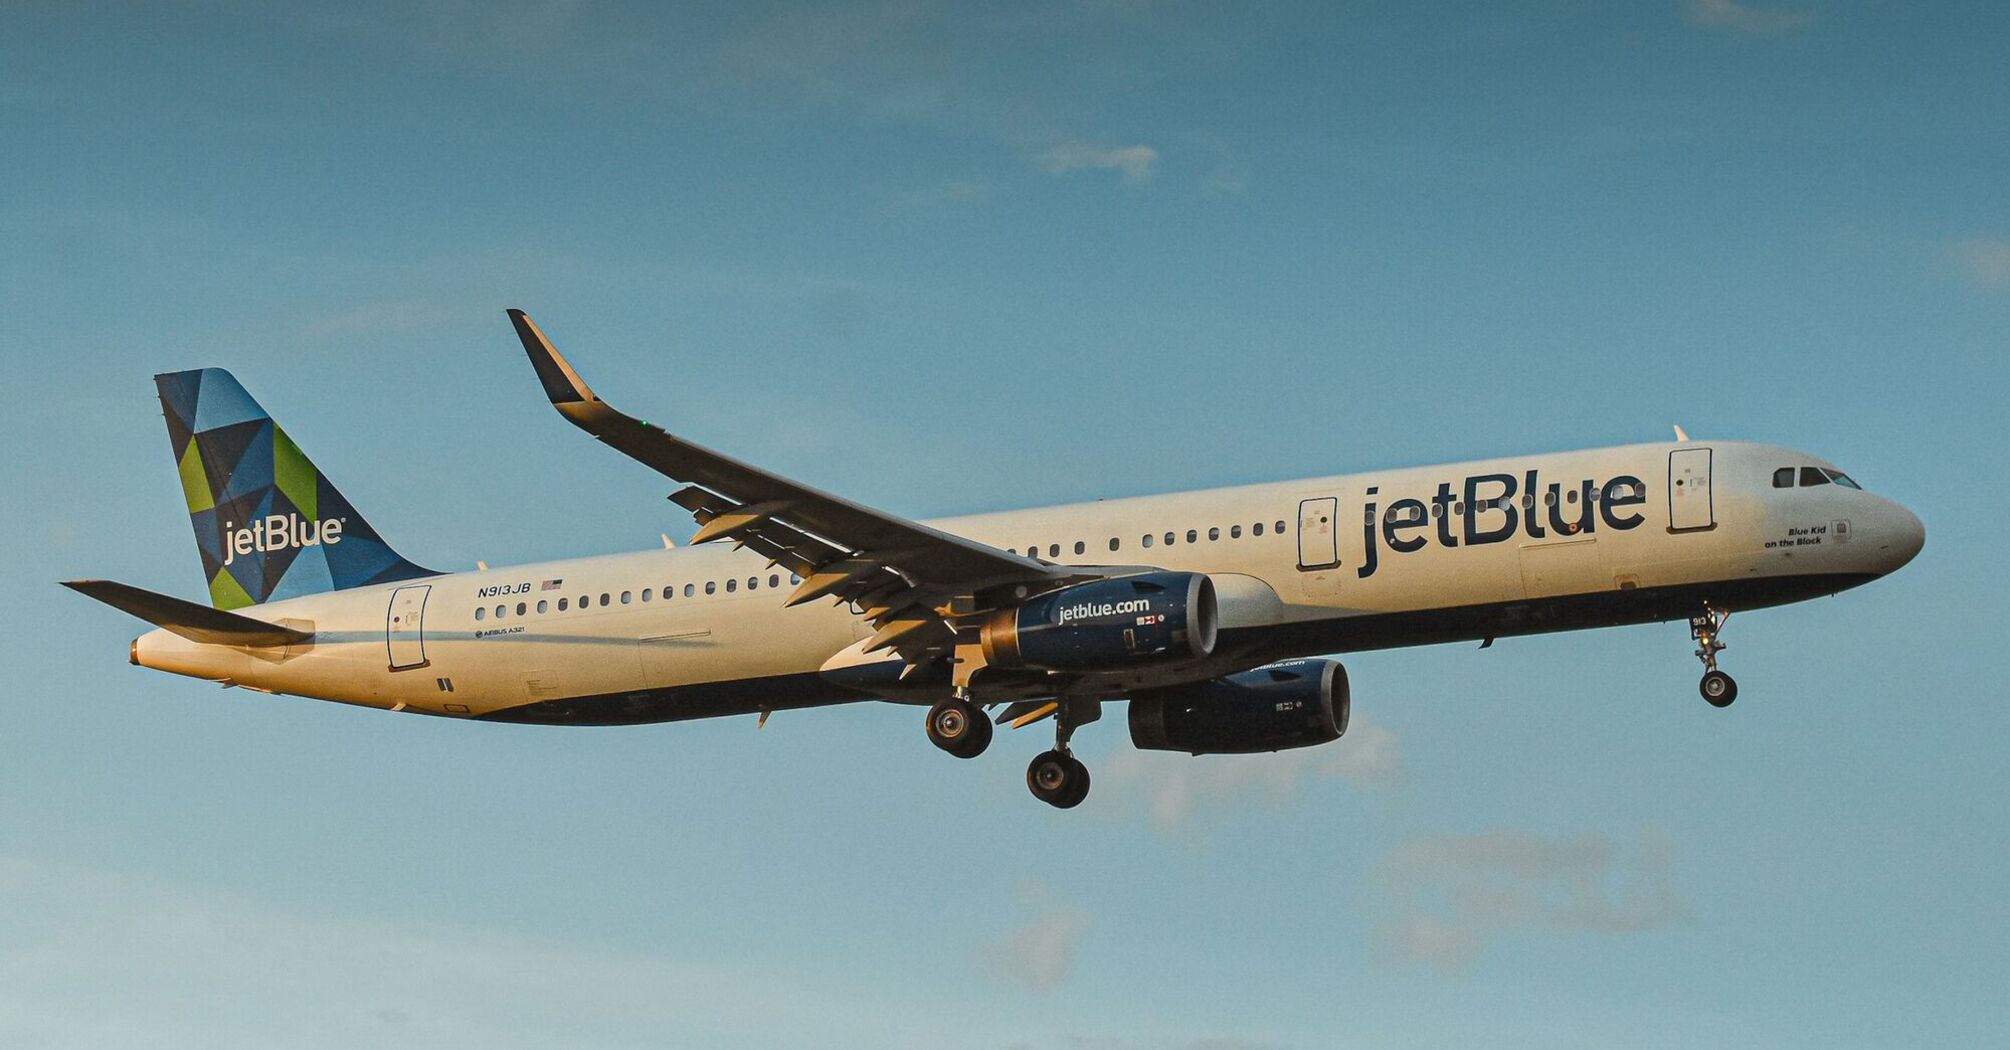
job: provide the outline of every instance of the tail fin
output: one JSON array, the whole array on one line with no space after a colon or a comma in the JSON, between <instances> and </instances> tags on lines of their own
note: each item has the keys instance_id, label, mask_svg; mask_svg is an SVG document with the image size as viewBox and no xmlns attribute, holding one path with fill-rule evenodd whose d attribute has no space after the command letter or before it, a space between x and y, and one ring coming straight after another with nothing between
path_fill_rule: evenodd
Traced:
<instances>
[{"instance_id":1,"label":"tail fin","mask_svg":"<svg viewBox=\"0 0 2010 1050\"><path fill-rule=\"evenodd\" d=\"M377 533L226 370L204 369L157 375L155 379L214 608L226 610L303 595L436 574L401 558Z\"/></svg>"}]
</instances>

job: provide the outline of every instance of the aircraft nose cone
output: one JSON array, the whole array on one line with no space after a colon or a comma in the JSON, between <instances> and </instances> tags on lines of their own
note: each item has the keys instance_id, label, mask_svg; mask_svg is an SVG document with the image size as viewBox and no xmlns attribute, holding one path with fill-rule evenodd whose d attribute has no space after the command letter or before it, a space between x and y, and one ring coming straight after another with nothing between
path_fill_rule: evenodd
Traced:
<instances>
[{"instance_id":1,"label":"aircraft nose cone","mask_svg":"<svg viewBox=\"0 0 2010 1050\"><path fill-rule=\"evenodd\" d=\"M1884 541L1883 548L1889 559L1885 572L1894 571L1908 563L1923 549L1925 534L1923 522L1909 509L1894 503L1892 509L1891 520L1886 529L1887 537Z\"/></svg>"}]
</instances>

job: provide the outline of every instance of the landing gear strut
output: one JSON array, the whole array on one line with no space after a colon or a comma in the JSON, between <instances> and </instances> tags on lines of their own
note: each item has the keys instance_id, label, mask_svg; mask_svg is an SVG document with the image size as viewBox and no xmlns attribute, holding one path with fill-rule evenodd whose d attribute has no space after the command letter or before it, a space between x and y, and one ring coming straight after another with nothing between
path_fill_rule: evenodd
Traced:
<instances>
[{"instance_id":1,"label":"landing gear strut","mask_svg":"<svg viewBox=\"0 0 2010 1050\"><path fill-rule=\"evenodd\" d=\"M987 748L993 738L993 725L982 709L966 698L960 696L935 704L928 713L925 726L928 739L939 748L959 758L974 758Z\"/></svg>"},{"instance_id":2,"label":"landing gear strut","mask_svg":"<svg viewBox=\"0 0 2010 1050\"><path fill-rule=\"evenodd\" d=\"M1703 614L1690 617L1691 635L1698 645L1695 655L1704 663L1705 671L1699 684L1699 691L1707 702L1718 708L1727 707L1735 701L1738 691L1736 681L1717 667L1717 653L1728 647L1719 639L1731 613L1706 605Z\"/></svg>"},{"instance_id":3,"label":"landing gear strut","mask_svg":"<svg viewBox=\"0 0 2010 1050\"><path fill-rule=\"evenodd\" d=\"M1027 785L1036 798L1058 808L1067 809L1078 805L1085 799L1090 787L1091 778L1086 766L1070 753L1069 741L1077 725L1094 720L1100 716L1100 702L1096 700L1075 700L1061 698L1055 714L1056 747L1035 757L1027 769Z\"/></svg>"}]
</instances>

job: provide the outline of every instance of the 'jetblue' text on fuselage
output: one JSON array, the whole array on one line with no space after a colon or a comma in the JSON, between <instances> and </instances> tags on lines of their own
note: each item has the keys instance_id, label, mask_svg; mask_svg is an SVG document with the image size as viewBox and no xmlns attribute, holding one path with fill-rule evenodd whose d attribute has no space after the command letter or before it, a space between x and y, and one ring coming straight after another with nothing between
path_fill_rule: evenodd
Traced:
<instances>
[{"instance_id":1,"label":"'jetblue' text on fuselage","mask_svg":"<svg viewBox=\"0 0 2010 1050\"><path fill-rule=\"evenodd\" d=\"M1440 482L1429 499L1397 498L1378 511L1378 487L1367 487L1363 523L1364 559L1356 573L1361 579L1374 575L1380 564L1382 546L1396 554L1414 553L1435 540L1441 547L1475 546L1503 542L1520 533L1532 539L1593 534L1601 520L1608 529L1623 531L1638 527L1645 520L1643 514L1627 509L1647 502L1646 484L1633 475L1620 475L1601 484L1587 478L1568 490L1560 483L1544 483L1535 469L1520 476L1502 473L1468 476L1456 493L1452 482Z\"/></svg>"}]
</instances>

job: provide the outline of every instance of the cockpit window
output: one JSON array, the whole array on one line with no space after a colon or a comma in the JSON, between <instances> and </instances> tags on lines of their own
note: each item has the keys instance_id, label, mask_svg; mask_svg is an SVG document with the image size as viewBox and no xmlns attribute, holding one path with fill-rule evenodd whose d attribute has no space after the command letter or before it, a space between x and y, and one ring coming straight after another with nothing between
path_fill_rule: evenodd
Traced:
<instances>
[{"instance_id":1,"label":"cockpit window","mask_svg":"<svg viewBox=\"0 0 2010 1050\"><path fill-rule=\"evenodd\" d=\"M1800 467L1800 475L1799 479L1801 487L1806 487L1829 484L1830 480L1820 468L1809 466Z\"/></svg>"},{"instance_id":2,"label":"cockpit window","mask_svg":"<svg viewBox=\"0 0 2010 1050\"><path fill-rule=\"evenodd\" d=\"M1861 486L1842 472L1834 470L1823 470L1827 478L1835 483L1852 489L1861 490Z\"/></svg>"},{"instance_id":3,"label":"cockpit window","mask_svg":"<svg viewBox=\"0 0 2010 1050\"><path fill-rule=\"evenodd\" d=\"M1795 467L1783 467L1775 470L1773 474L1773 488L1790 488L1795 486Z\"/></svg>"}]
</instances>

